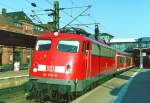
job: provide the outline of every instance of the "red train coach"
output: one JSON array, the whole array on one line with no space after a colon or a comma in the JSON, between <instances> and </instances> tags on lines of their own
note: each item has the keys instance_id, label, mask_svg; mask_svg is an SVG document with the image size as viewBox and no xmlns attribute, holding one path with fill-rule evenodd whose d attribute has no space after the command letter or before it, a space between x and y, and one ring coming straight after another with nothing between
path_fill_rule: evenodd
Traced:
<instances>
[{"instance_id":1,"label":"red train coach","mask_svg":"<svg viewBox=\"0 0 150 103\"><path fill-rule=\"evenodd\" d=\"M128 65L122 63L124 62L119 59L122 57L131 57L127 55L128 54L124 55L120 54L114 49L105 44L81 35L74 34L68 33L64 33L54 32L56 33L45 34L38 36L38 37L35 49L33 52L31 68L30 69L30 85L28 88L30 98L31 97L37 97L38 95L38 98L42 99L46 96L53 98L56 97L53 95L64 96L69 96L77 92L82 92L87 89L91 85L96 82L99 81L102 76L107 74L111 74L115 73L118 69L130 67L132 66L131 59L128 59Z\"/></svg>"},{"instance_id":2,"label":"red train coach","mask_svg":"<svg viewBox=\"0 0 150 103\"><path fill-rule=\"evenodd\" d=\"M132 55L128 53L117 51L116 52L116 66L117 64L116 69L119 70L130 68L134 66L135 66L134 63L134 61Z\"/></svg>"}]
</instances>

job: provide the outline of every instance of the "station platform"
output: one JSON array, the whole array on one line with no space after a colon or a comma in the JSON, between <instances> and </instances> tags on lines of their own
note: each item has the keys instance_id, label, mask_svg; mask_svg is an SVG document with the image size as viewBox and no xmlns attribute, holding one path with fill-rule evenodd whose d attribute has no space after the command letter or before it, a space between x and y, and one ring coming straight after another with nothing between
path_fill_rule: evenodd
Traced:
<instances>
[{"instance_id":1,"label":"station platform","mask_svg":"<svg viewBox=\"0 0 150 103\"><path fill-rule=\"evenodd\" d=\"M82 96L71 102L72 103L150 103L150 69L145 69L133 68L128 71L121 74L111 79L99 86Z\"/></svg>"},{"instance_id":2,"label":"station platform","mask_svg":"<svg viewBox=\"0 0 150 103\"><path fill-rule=\"evenodd\" d=\"M150 103L150 69L144 69L135 68L128 70L128 71L116 76L116 77L113 78L104 83L92 90L78 98L72 101L71 103ZM13 78L12 81L13 81L19 80L16 83L22 83L28 80L28 70L25 70L16 72L12 71L8 72L0 73L0 85L5 83L13 85L12 84L11 82L7 83L7 81L11 81L12 80L8 78ZM3 81L4 82L1 81L5 79L5 82ZM20 98L24 98L24 94L23 96ZM27 103L25 102L21 102L22 103ZM20 81L19 77L21 77ZM18 78L15 80L13 79ZM17 103L21 103L19 102L17 102ZM10 103L9 101L8 103Z\"/></svg>"},{"instance_id":3,"label":"station platform","mask_svg":"<svg viewBox=\"0 0 150 103\"><path fill-rule=\"evenodd\" d=\"M19 86L27 82L28 80L29 74L28 70L21 70L19 71L14 71L0 72L0 89L10 88L14 87Z\"/></svg>"},{"instance_id":4,"label":"station platform","mask_svg":"<svg viewBox=\"0 0 150 103\"><path fill-rule=\"evenodd\" d=\"M150 69L141 69L141 70L131 81L131 83L129 80L129 83L125 89L123 90L125 91L123 95L122 93L122 96L119 97L118 95L118 99L116 99L115 103L150 103Z\"/></svg>"}]
</instances>

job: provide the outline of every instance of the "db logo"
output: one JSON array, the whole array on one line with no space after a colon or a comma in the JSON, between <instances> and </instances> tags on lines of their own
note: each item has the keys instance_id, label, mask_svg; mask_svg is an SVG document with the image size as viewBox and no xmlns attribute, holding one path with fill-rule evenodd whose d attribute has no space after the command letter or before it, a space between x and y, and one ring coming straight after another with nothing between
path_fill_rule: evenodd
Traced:
<instances>
[{"instance_id":1,"label":"db logo","mask_svg":"<svg viewBox=\"0 0 150 103\"><path fill-rule=\"evenodd\" d=\"M54 72L55 70L54 66L47 66L47 71L50 72Z\"/></svg>"}]
</instances>

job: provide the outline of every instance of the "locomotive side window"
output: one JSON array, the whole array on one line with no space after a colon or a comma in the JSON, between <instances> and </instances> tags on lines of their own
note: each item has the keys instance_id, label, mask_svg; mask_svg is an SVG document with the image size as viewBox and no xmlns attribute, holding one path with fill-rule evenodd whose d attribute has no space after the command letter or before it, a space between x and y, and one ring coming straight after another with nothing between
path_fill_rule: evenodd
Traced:
<instances>
[{"instance_id":1,"label":"locomotive side window","mask_svg":"<svg viewBox=\"0 0 150 103\"><path fill-rule=\"evenodd\" d=\"M57 50L65 52L78 52L79 50L79 43L80 45L79 41L75 40L60 40L58 43Z\"/></svg>"},{"instance_id":2,"label":"locomotive side window","mask_svg":"<svg viewBox=\"0 0 150 103\"><path fill-rule=\"evenodd\" d=\"M100 56L109 57L114 58L115 56L115 50L113 50L113 49L101 46L100 47L101 49Z\"/></svg>"},{"instance_id":3,"label":"locomotive side window","mask_svg":"<svg viewBox=\"0 0 150 103\"><path fill-rule=\"evenodd\" d=\"M51 46L51 40L38 40L36 44L36 50L38 51L45 50L49 50Z\"/></svg>"},{"instance_id":4,"label":"locomotive side window","mask_svg":"<svg viewBox=\"0 0 150 103\"><path fill-rule=\"evenodd\" d=\"M101 55L100 54L100 49L98 45L93 43L92 42L92 47L91 54L97 56Z\"/></svg>"}]
</instances>

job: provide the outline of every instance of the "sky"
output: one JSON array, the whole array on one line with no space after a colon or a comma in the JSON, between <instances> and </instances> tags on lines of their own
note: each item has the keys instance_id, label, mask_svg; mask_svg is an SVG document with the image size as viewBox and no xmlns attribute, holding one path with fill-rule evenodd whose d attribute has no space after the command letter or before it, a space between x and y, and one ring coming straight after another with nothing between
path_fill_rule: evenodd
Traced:
<instances>
[{"instance_id":1,"label":"sky","mask_svg":"<svg viewBox=\"0 0 150 103\"><path fill-rule=\"evenodd\" d=\"M100 32L103 32L108 33L112 35L116 38L133 38L146 37L150 37L150 0L59 0L59 4L60 8L80 7L84 7L83 8L69 9L61 10L60 13L60 27L63 27L76 17L87 8L86 6L91 5L91 8L87 10L84 14L84 16L80 16L72 23L69 25L78 24L79 24L99 23ZM7 12L24 11L29 17L33 14L32 10L34 10L36 14L41 14L43 15L38 15L39 19L44 23L50 22L53 20L52 17L46 15L49 13L41 10L48 9L53 9L53 1L55 0L0 0L0 13L2 8L6 8ZM89 25L87 26L77 26L84 29L89 32L93 33L94 31L94 25ZM31 3L36 3L37 7L33 7L32 8Z\"/></svg>"}]
</instances>

